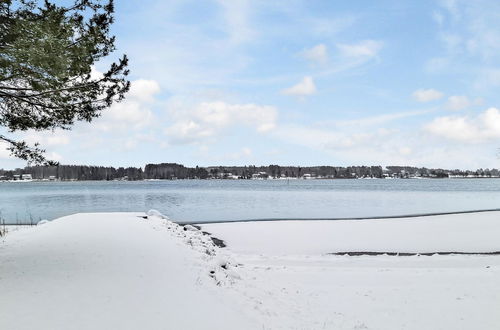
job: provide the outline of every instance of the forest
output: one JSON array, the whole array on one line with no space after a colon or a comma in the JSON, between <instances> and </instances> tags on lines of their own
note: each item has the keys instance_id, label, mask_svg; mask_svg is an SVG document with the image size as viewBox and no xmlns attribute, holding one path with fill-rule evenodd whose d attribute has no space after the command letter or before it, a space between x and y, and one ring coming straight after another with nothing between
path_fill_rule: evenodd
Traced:
<instances>
[{"instance_id":1,"label":"forest","mask_svg":"<svg viewBox=\"0 0 500 330\"><path fill-rule=\"evenodd\" d=\"M143 180L206 179L262 179L295 178L350 179L361 178L382 178L386 177L399 178L424 177L436 178L457 177L498 177L500 173L498 169L459 170L431 169L423 167L399 166L350 166L346 167L332 166L315 166L309 167L272 165L266 166L230 166L188 167L175 163L163 163L159 164L147 164L144 168L130 167L113 167L78 165L30 166L13 170L6 170L0 169L0 180L15 180L30 175L33 180L55 180L68 181L75 180L79 181L92 180Z\"/></svg>"}]
</instances>

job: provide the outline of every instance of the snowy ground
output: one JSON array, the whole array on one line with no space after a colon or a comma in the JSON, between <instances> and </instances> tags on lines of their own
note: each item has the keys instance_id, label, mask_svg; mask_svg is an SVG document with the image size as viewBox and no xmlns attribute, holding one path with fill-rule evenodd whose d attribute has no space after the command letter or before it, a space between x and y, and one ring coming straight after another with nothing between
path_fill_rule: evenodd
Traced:
<instances>
[{"instance_id":1,"label":"snowy ground","mask_svg":"<svg viewBox=\"0 0 500 330\"><path fill-rule=\"evenodd\" d=\"M0 329L279 329L500 329L500 256L448 255L399 257L391 256L365 256L353 257L327 254L340 251L429 252L438 251L487 252L500 251L500 213L492 213L426 218L337 222L269 222L202 225L203 229L224 240L229 246L223 249L216 248L210 238L191 226L183 228L152 213L144 220L139 213L79 214L62 218L43 225L10 232L0 239Z\"/></svg>"},{"instance_id":2,"label":"snowy ground","mask_svg":"<svg viewBox=\"0 0 500 330\"><path fill-rule=\"evenodd\" d=\"M410 218L363 220L329 221L282 221L226 223L202 225L203 229L224 240L233 252L272 255L308 254L313 255L342 252L397 252L408 253L449 252L500 252L500 212L475 213L433 216Z\"/></svg>"},{"instance_id":3,"label":"snowy ground","mask_svg":"<svg viewBox=\"0 0 500 330\"><path fill-rule=\"evenodd\" d=\"M209 239L195 232L186 232L177 226L157 217L142 219L139 214L79 214L58 219L44 225L8 233L0 245L0 329L10 330L27 329L182 329L261 329L259 320L246 315L246 309L238 306L238 301L229 304L225 293L210 275L210 271L215 270L220 282L231 280L220 266Z\"/></svg>"},{"instance_id":4,"label":"snowy ground","mask_svg":"<svg viewBox=\"0 0 500 330\"><path fill-rule=\"evenodd\" d=\"M270 311L270 325L289 329L500 329L500 255L485 256L481 255L387 256L346 256L328 254L339 252L405 252L410 253L443 252L500 252L500 212L414 218L353 221L312 221L258 222L202 225L202 229L225 241L234 258L243 264L239 274L244 278L238 289L244 294L249 295ZM273 318L279 319L279 323L273 323Z\"/></svg>"},{"instance_id":5,"label":"snowy ground","mask_svg":"<svg viewBox=\"0 0 500 330\"><path fill-rule=\"evenodd\" d=\"M243 280L236 289L253 299L264 313L269 329L411 329L500 329L500 258L496 257L389 257L293 256L289 257L241 256L240 260L245 266L240 273Z\"/></svg>"}]
</instances>

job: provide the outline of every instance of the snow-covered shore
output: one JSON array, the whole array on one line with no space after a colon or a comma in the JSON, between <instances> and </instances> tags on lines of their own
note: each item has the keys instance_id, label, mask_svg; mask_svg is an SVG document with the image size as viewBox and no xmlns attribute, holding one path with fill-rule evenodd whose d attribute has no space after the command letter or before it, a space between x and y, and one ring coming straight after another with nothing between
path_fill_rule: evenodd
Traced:
<instances>
[{"instance_id":1,"label":"snow-covered shore","mask_svg":"<svg viewBox=\"0 0 500 330\"><path fill-rule=\"evenodd\" d=\"M145 214L117 213L103 214L78 214L58 219L44 225L8 233L0 244L0 329L48 329L257 329L261 327L260 322L246 315L246 309L238 306L238 301L228 304L225 291L215 281L231 280L220 266L226 262L214 253L214 248L209 238L196 231L191 232L158 217L140 218ZM218 278L210 277L211 270Z\"/></svg>"},{"instance_id":2,"label":"snow-covered shore","mask_svg":"<svg viewBox=\"0 0 500 330\"><path fill-rule=\"evenodd\" d=\"M415 218L344 221L282 221L212 224L202 225L202 229L223 240L235 259L245 265L239 273L248 280L244 292L253 292L264 306L272 306L273 312L280 316L283 328L312 329L500 329L500 255L443 255L398 257L385 255L371 256L348 256L331 254L341 252L399 252L416 253L439 252L500 252L500 211Z\"/></svg>"},{"instance_id":3,"label":"snow-covered shore","mask_svg":"<svg viewBox=\"0 0 500 330\"><path fill-rule=\"evenodd\" d=\"M342 251L426 252L431 251L491 252L499 250L500 212L421 218L339 222L273 222L202 225L202 229L225 241L228 246L222 249L215 246L210 238L191 226L181 227L152 212L147 218L141 213L79 214L61 218L46 224L9 233L0 239L0 329L379 329L498 329L500 325L500 255L461 255L396 257L392 256L345 256L327 254Z\"/></svg>"},{"instance_id":4,"label":"snow-covered shore","mask_svg":"<svg viewBox=\"0 0 500 330\"><path fill-rule=\"evenodd\" d=\"M224 240L233 252L242 253L257 253L270 255L283 254L322 254L344 252L391 252L414 253L451 252L473 252L477 253L500 252L500 211L471 213L388 219L317 221L278 221L230 223L204 224L203 229Z\"/></svg>"}]
</instances>

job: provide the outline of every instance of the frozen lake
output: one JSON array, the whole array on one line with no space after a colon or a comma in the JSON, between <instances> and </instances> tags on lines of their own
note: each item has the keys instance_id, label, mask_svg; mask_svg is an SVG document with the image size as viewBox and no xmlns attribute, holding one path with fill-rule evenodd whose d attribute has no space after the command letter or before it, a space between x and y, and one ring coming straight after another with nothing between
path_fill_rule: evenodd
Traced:
<instances>
[{"instance_id":1,"label":"frozen lake","mask_svg":"<svg viewBox=\"0 0 500 330\"><path fill-rule=\"evenodd\" d=\"M11 223L49 219L80 212L145 211L154 207L174 220L190 222L203 221L238 220L266 218L328 218L403 215L419 213L448 212L468 210L500 208L500 179L445 179L347 180L196 180L121 182L117 181L45 182L0 182L0 215L6 222Z\"/></svg>"}]
</instances>

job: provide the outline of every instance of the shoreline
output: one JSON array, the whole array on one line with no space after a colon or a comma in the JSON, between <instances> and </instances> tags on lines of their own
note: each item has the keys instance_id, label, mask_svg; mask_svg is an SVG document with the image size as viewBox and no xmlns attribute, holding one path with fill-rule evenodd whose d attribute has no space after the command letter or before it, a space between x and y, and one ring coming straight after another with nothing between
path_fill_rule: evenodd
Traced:
<instances>
[{"instance_id":1,"label":"shoreline","mask_svg":"<svg viewBox=\"0 0 500 330\"><path fill-rule=\"evenodd\" d=\"M477 213L490 212L495 212L500 211L500 208L495 208L493 209L469 210L462 211L442 212L421 213L402 215L389 215L383 216L361 217L348 217L328 218L324 217L316 218L312 217L302 218L269 218L251 219L229 220L217 220L213 221L209 220L205 221L188 222L182 221L177 223L180 225L194 224L198 225L230 223L260 222L299 221L346 221L369 220L398 219L408 218L429 217L447 215L453 215Z\"/></svg>"},{"instance_id":2,"label":"shoreline","mask_svg":"<svg viewBox=\"0 0 500 330\"><path fill-rule=\"evenodd\" d=\"M437 216L433 218L400 220L394 219L364 221L254 222L179 226L155 210L146 215L142 212L110 213L79 213L35 226L12 231L0 239L1 309L5 314L0 320L0 329L89 329L104 330L117 328L155 330L161 327L176 329L378 329L497 329L499 320L497 308L500 298L494 289L500 287L500 271L499 212ZM217 247L215 236L227 244L225 248ZM411 256L414 251L425 257ZM445 251L439 255L431 251ZM132 319L122 315L135 315Z\"/></svg>"},{"instance_id":3,"label":"shoreline","mask_svg":"<svg viewBox=\"0 0 500 330\"><path fill-rule=\"evenodd\" d=\"M295 218L263 218L247 219L225 220L188 221L181 221L171 220L175 223L182 226L189 225L195 225L196 228L199 225L219 224L232 223L263 222L275 222L298 221L352 221L375 220L391 219L420 218L448 215L473 214L475 213L496 212L500 211L500 208L494 208L492 209L468 210L459 211L441 212L420 213L397 215L388 215L361 217L321 217L317 218L313 217ZM36 226L39 221L38 222L22 223L0 223L0 226ZM106 213L120 213L120 211L108 212ZM78 213L65 215L63 216L70 216ZM57 219L51 220L40 220L43 221L52 221Z\"/></svg>"},{"instance_id":4,"label":"shoreline","mask_svg":"<svg viewBox=\"0 0 500 330\"><path fill-rule=\"evenodd\" d=\"M275 255L318 254L326 255L339 254L365 254L370 255L397 254L401 255L424 254L470 253L474 254L497 253L500 249L500 220L500 210L486 211L480 212L470 212L450 213L420 217L381 217L373 219L340 220L328 221L323 220L253 221L210 223L198 224L203 230L224 241L228 248L238 253Z\"/></svg>"},{"instance_id":5,"label":"shoreline","mask_svg":"<svg viewBox=\"0 0 500 330\"><path fill-rule=\"evenodd\" d=\"M325 178L321 177L303 178L292 177L274 178L259 179L249 178L251 179L243 178L208 178L204 179L196 178L168 179L149 179L127 180L116 179L110 180L85 180L69 179L65 180L59 179L52 180L46 179L12 180L0 180L0 183L48 183L77 182L145 182L160 182L183 181L209 181L213 180L222 181L290 181L315 181L322 180L326 181L347 180L432 180L455 179L500 179L500 176L460 176L438 177L430 177L384 177L380 178L374 177L364 177L342 178Z\"/></svg>"},{"instance_id":6,"label":"shoreline","mask_svg":"<svg viewBox=\"0 0 500 330\"><path fill-rule=\"evenodd\" d=\"M458 255L481 256L487 256L500 255L500 251L486 252L457 252L459 251L446 252L440 251L442 252L376 252L362 251L360 252L341 252L329 253L330 255L349 256L395 256L399 257L420 256L440 256L455 255L460 256Z\"/></svg>"}]
</instances>

